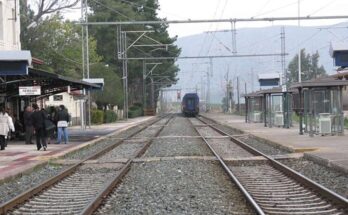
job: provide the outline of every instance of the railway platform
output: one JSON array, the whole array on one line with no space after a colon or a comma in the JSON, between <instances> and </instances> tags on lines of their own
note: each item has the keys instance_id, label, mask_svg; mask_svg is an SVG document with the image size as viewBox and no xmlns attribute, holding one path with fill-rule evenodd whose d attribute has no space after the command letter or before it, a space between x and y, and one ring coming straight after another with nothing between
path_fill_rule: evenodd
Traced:
<instances>
[{"instance_id":1,"label":"railway platform","mask_svg":"<svg viewBox=\"0 0 348 215\"><path fill-rule=\"evenodd\" d=\"M253 136L272 145L276 145L282 148L285 148L293 152L304 153L304 156L311 160L315 161L348 174L348 133L343 136L318 136L311 137L307 134L299 135L298 130L299 130L297 125L289 129L274 127L271 128L265 127L263 123L245 123L245 117L236 115L219 113L202 113L202 115L224 125L226 125L232 128Z\"/></svg>"},{"instance_id":2,"label":"railway platform","mask_svg":"<svg viewBox=\"0 0 348 215\"><path fill-rule=\"evenodd\" d=\"M94 125L90 128L83 130L79 126L69 127L69 144L54 144L55 140L51 140L51 144L48 145L47 151L42 151L44 150L37 151L36 144L25 144L24 141L10 141L7 145L6 150L0 151L0 182L6 180L26 172L29 172L37 166L47 163L49 160L63 156L68 153L94 143L110 135L113 135L149 120L154 117L150 116L145 117L141 117L124 121L119 121L114 123L98 125ZM35 137L32 141L35 142Z\"/></svg>"}]
</instances>

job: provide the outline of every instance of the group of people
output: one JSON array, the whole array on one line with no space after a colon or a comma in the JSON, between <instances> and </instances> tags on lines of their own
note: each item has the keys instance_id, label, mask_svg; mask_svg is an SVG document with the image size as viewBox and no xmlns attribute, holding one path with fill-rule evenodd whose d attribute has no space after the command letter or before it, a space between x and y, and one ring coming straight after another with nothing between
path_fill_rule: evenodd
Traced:
<instances>
[{"instance_id":1,"label":"group of people","mask_svg":"<svg viewBox=\"0 0 348 215\"><path fill-rule=\"evenodd\" d=\"M52 138L57 134L57 140L56 144L60 144L62 140L63 135L65 145L68 141L68 130L67 128L70 121L70 116L67 111L64 105L60 105L57 111L53 111L49 114L45 109L40 109L36 103L31 106L27 106L24 111L23 116L24 125L25 129L25 144L33 144L32 139L35 134L36 140L37 150L43 149L45 152L47 148L47 143L50 144ZM4 150L7 144L7 140L10 132L15 132L15 127L11 116L5 111L4 107L0 107L0 136L1 150Z\"/></svg>"}]
</instances>

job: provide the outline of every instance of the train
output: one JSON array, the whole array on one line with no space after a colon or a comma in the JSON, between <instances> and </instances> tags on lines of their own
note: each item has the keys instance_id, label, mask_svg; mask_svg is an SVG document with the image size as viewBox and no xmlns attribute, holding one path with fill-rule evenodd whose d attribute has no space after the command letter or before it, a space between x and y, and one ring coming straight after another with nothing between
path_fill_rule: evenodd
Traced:
<instances>
[{"instance_id":1,"label":"train","mask_svg":"<svg viewBox=\"0 0 348 215\"><path fill-rule=\"evenodd\" d=\"M182 100L181 109L184 116L195 116L199 114L199 98L197 94L198 93L186 93L183 98Z\"/></svg>"}]
</instances>

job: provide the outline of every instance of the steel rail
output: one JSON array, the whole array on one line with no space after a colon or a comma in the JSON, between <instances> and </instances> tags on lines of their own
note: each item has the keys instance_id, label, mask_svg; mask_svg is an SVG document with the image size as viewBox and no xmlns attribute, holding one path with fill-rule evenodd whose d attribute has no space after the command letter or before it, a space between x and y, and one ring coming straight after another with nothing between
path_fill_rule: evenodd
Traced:
<instances>
[{"instance_id":1,"label":"steel rail","mask_svg":"<svg viewBox=\"0 0 348 215\"><path fill-rule=\"evenodd\" d=\"M9 211L13 209L17 206L23 203L35 195L52 186L70 175L76 171L78 167L79 167L88 160L94 159L120 145L125 140L130 138L141 132L147 128L147 126L154 124L162 119L167 116L165 116L153 121L147 123L150 125L145 126L139 130L138 130L124 138L117 141L113 144L91 155L59 173L58 175L52 177L32 188L22 193L15 197L0 205L0 215L6 214Z\"/></svg>"},{"instance_id":2,"label":"steel rail","mask_svg":"<svg viewBox=\"0 0 348 215\"><path fill-rule=\"evenodd\" d=\"M273 167L282 172L288 176L296 181L309 187L317 192L324 197L328 198L331 202L344 208L348 208L348 199L323 186L309 178L294 170L290 168L269 156L252 147L240 140L225 132L220 129L213 126L210 124L208 125L216 131L222 134L230 137L233 142L244 148L248 148L249 150L254 152L254 154L263 156L268 160ZM200 115L201 117L214 122L216 124L220 124L214 120L204 116ZM206 122L198 118L196 118L205 123Z\"/></svg>"},{"instance_id":3,"label":"steel rail","mask_svg":"<svg viewBox=\"0 0 348 215\"><path fill-rule=\"evenodd\" d=\"M264 211L261 208L256 202L246 189L244 187L226 164L224 161L214 149L208 142L206 138L200 133L195 125L189 120L193 126L195 130L200 136L209 148L213 153L214 155L218 160L220 164L232 180L237 186L242 193L243 193L247 200L251 205L256 212L260 215L265 215ZM196 119L198 119L197 116Z\"/></svg>"},{"instance_id":4,"label":"steel rail","mask_svg":"<svg viewBox=\"0 0 348 215\"><path fill-rule=\"evenodd\" d=\"M112 179L110 181L103 189L90 203L81 213L81 215L92 215L100 206L102 204L104 200L113 190L121 181L130 169L134 159L130 159L118 174ZM150 146L153 141L160 133L168 123L169 123L173 116L170 116L169 118L164 125L162 125L160 129L155 133L154 137L151 137L145 144L137 153L135 157L136 158L141 157Z\"/></svg>"}]
</instances>

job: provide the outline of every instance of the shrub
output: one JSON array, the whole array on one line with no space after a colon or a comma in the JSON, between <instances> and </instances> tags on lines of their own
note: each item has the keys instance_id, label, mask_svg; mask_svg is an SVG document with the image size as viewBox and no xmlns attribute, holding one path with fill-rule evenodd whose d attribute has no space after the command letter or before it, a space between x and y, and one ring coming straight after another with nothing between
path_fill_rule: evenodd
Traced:
<instances>
[{"instance_id":1,"label":"shrub","mask_svg":"<svg viewBox=\"0 0 348 215\"><path fill-rule=\"evenodd\" d=\"M141 106L131 106L129 109L128 113L128 117L130 118L134 118L140 116L144 115L143 114L143 111Z\"/></svg>"},{"instance_id":2,"label":"shrub","mask_svg":"<svg viewBox=\"0 0 348 215\"><path fill-rule=\"evenodd\" d=\"M96 110L92 110L91 113L91 120L93 124L102 124L104 121L104 112L101 110L100 110L94 109Z\"/></svg>"},{"instance_id":3,"label":"shrub","mask_svg":"<svg viewBox=\"0 0 348 215\"><path fill-rule=\"evenodd\" d=\"M108 123L115 122L117 119L117 115L114 111L110 110L106 110L104 113L104 123Z\"/></svg>"}]
</instances>

